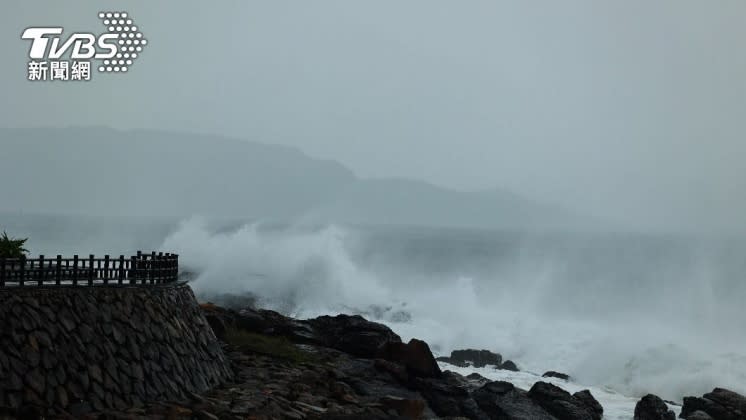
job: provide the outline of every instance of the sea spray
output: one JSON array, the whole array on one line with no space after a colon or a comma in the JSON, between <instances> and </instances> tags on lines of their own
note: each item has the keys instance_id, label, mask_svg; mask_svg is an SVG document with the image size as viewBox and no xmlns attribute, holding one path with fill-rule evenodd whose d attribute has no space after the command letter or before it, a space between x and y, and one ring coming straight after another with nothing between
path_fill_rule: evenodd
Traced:
<instances>
[{"instance_id":1,"label":"sea spray","mask_svg":"<svg viewBox=\"0 0 746 420\"><path fill-rule=\"evenodd\" d=\"M532 237L496 232L422 232L401 229L350 228L339 226L266 226L252 223L224 231L211 230L203 220L195 218L183 222L164 242L162 247L181 254L182 267L198 274L192 284L197 293L252 293L261 305L303 318L329 313L354 312L388 324L405 339L416 337L427 340L436 353L447 354L451 349L471 347L490 349L516 361L522 370L539 374L547 370L567 371L581 384L608 387L631 397L651 392L679 402L684 395L698 395L718 385L746 392L746 338L737 333L737 325L721 319L743 320L744 316L733 309L744 288L730 288L736 296L725 296L721 293L738 263L714 251L702 258L698 244L669 238L548 236Z\"/></svg>"}]
</instances>

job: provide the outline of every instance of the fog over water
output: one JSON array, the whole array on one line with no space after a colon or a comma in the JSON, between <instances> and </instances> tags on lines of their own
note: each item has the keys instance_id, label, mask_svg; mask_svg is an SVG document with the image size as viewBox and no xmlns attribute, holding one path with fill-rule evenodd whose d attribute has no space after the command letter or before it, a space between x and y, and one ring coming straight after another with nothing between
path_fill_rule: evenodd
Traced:
<instances>
[{"instance_id":1,"label":"fog over water","mask_svg":"<svg viewBox=\"0 0 746 420\"><path fill-rule=\"evenodd\" d=\"M554 369L572 374L575 386L590 386L610 402L651 392L675 401L722 386L746 394L746 314L746 164L746 53L746 2L689 0L456 2L226 1L218 3L132 0L123 5L110 2L8 2L0 6L0 87L5 100L0 102L0 229L25 237L32 254L130 254L140 248L179 252L181 265L201 299L226 293L253 294L261 305L302 317L350 311L386 323L405 338L424 338L439 355L463 347L487 348L515 361L528 375ZM27 82L28 42L19 37L27 26L59 25L70 31L100 31L97 12L125 7L150 42L128 74L96 74L86 83ZM624 399L617 418L627 418L629 403Z\"/></svg>"}]
</instances>

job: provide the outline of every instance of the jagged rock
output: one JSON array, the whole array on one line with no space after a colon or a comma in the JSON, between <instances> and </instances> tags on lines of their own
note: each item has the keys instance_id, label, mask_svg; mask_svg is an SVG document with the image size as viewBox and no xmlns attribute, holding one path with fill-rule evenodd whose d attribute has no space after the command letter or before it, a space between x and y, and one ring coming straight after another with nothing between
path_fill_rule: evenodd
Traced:
<instances>
[{"instance_id":1,"label":"jagged rock","mask_svg":"<svg viewBox=\"0 0 746 420\"><path fill-rule=\"evenodd\" d=\"M569 380L570 376L566 374L554 371L547 371L541 376L546 378L551 377L565 380Z\"/></svg>"},{"instance_id":2,"label":"jagged rock","mask_svg":"<svg viewBox=\"0 0 746 420\"><path fill-rule=\"evenodd\" d=\"M416 399L409 399L392 396L386 396L378 400L385 409L391 409L395 411L400 415L409 419L422 419L425 406L424 401Z\"/></svg>"},{"instance_id":3,"label":"jagged rock","mask_svg":"<svg viewBox=\"0 0 746 420\"><path fill-rule=\"evenodd\" d=\"M483 376L478 373L474 372L466 376L467 379L471 380L480 381L484 381L488 382L489 380Z\"/></svg>"},{"instance_id":4,"label":"jagged rock","mask_svg":"<svg viewBox=\"0 0 746 420\"><path fill-rule=\"evenodd\" d=\"M502 361L502 355L486 350L464 349L462 350L455 350L451 352L450 357L439 357L437 360L457 366L462 367L473 366L478 368L490 365L499 366Z\"/></svg>"},{"instance_id":5,"label":"jagged rock","mask_svg":"<svg viewBox=\"0 0 746 420\"><path fill-rule=\"evenodd\" d=\"M528 392L528 396L548 412L560 420L599 420L603 417L597 413L594 407L589 405L587 401L582 400L570 394L566 391L550 383L540 381L535 383Z\"/></svg>"},{"instance_id":6,"label":"jagged rock","mask_svg":"<svg viewBox=\"0 0 746 420\"><path fill-rule=\"evenodd\" d=\"M385 325L369 321L358 315L351 315L323 316L313 319L300 321L285 316L274 311L248 308L237 311L230 310L211 305L202 305L208 321L218 332L222 329L231 327L261 334L283 336L296 343L317 344L340 350L359 357L374 358L379 348L387 342L401 342L401 338Z\"/></svg>"},{"instance_id":7,"label":"jagged rock","mask_svg":"<svg viewBox=\"0 0 746 420\"><path fill-rule=\"evenodd\" d=\"M714 420L711 416L706 413L702 411L697 410L690 414L685 418L688 420Z\"/></svg>"},{"instance_id":8,"label":"jagged rock","mask_svg":"<svg viewBox=\"0 0 746 420\"><path fill-rule=\"evenodd\" d=\"M688 420L697 410L707 414L714 420L742 420L746 419L746 397L735 392L721 388L715 388L711 393L704 394L702 398L692 397L685 397L680 417Z\"/></svg>"},{"instance_id":9,"label":"jagged rock","mask_svg":"<svg viewBox=\"0 0 746 420\"><path fill-rule=\"evenodd\" d=\"M464 416L472 418L479 418L480 412L478 409L474 410L476 406L471 397L464 379L459 375L449 371L443 373L442 377L438 379L434 378L417 378L413 381L413 385L425 398L432 409L438 416L445 417L455 417Z\"/></svg>"},{"instance_id":10,"label":"jagged rock","mask_svg":"<svg viewBox=\"0 0 746 420\"><path fill-rule=\"evenodd\" d=\"M406 344L399 342L385 342L378 352L378 357L390 361L402 364L411 375L418 377L439 377L442 373L430 350L428 344L421 340L413 339Z\"/></svg>"},{"instance_id":11,"label":"jagged rock","mask_svg":"<svg viewBox=\"0 0 746 420\"><path fill-rule=\"evenodd\" d=\"M635 406L634 416L634 420L675 420L675 413L667 408L668 407L662 399L652 394L648 394L640 399Z\"/></svg>"},{"instance_id":12,"label":"jagged rock","mask_svg":"<svg viewBox=\"0 0 746 420\"><path fill-rule=\"evenodd\" d=\"M398 381L401 383L409 383L409 375L406 368L403 365L386 360L382 359L376 359L374 363L375 368L379 370L387 372Z\"/></svg>"},{"instance_id":13,"label":"jagged rock","mask_svg":"<svg viewBox=\"0 0 746 420\"><path fill-rule=\"evenodd\" d=\"M284 336L296 342L317 342L318 338L308 323L290 318L271 310L242 309L238 312L233 325L237 328L264 334Z\"/></svg>"},{"instance_id":14,"label":"jagged rock","mask_svg":"<svg viewBox=\"0 0 746 420\"><path fill-rule=\"evenodd\" d=\"M602 418L604 410L602 406L592 395L588 389L577 392L572 395L579 400L589 408L590 408L597 418Z\"/></svg>"},{"instance_id":15,"label":"jagged rock","mask_svg":"<svg viewBox=\"0 0 746 420\"><path fill-rule=\"evenodd\" d=\"M308 321L317 336L323 344L336 349L359 357L374 358L382 346L388 343L401 343L401 338L385 325L368 321L359 316L338 315L334 317L323 316Z\"/></svg>"},{"instance_id":16,"label":"jagged rock","mask_svg":"<svg viewBox=\"0 0 746 420\"><path fill-rule=\"evenodd\" d=\"M499 365L498 369L512 371L517 372L520 370L514 362L510 360L506 360L506 361Z\"/></svg>"},{"instance_id":17,"label":"jagged rock","mask_svg":"<svg viewBox=\"0 0 746 420\"><path fill-rule=\"evenodd\" d=\"M531 399L526 391L515 387L512 383L501 381L497 381L488 383L473 393L473 397L479 408L487 414L492 419L518 420L527 419L535 419L556 420L557 418L551 414L541 406Z\"/></svg>"}]
</instances>

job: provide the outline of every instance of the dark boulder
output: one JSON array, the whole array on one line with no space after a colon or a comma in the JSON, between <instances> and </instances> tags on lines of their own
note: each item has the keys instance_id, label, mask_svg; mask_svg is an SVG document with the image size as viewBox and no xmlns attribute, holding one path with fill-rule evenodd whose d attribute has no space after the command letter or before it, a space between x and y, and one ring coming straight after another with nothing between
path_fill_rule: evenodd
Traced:
<instances>
[{"instance_id":1,"label":"dark boulder","mask_svg":"<svg viewBox=\"0 0 746 420\"><path fill-rule=\"evenodd\" d=\"M456 350L452 351L450 357L440 357L436 360L441 361L461 367L466 367L470 365L478 368L490 365L499 366L502 361L502 356L487 350L464 349L466 350Z\"/></svg>"},{"instance_id":2,"label":"dark boulder","mask_svg":"<svg viewBox=\"0 0 746 420\"><path fill-rule=\"evenodd\" d=\"M368 321L358 315L338 315L333 317L329 316L323 316L306 321L313 329L316 336L323 345L345 352L358 357L369 358L374 358L385 343L401 343L401 338L389 328L382 324Z\"/></svg>"},{"instance_id":3,"label":"dark boulder","mask_svg":"<svg viewBox=\"0 0 746 420\"><path fill-rule=\"evenodd\" d=\"M580 401L594 413L597 418L603 418L603 408L601 404L594 398L588 389L577 392L572 395Z\"/></svg>"},{"instance_id":4,"label":"dark boulder","mask_svg":"<svg viewBox=\"0 0 746 420\"><path fill-rule=\"evenodd\" d=\"M419 419L423 418L423 414L425 407L425 402L419 399L411 399L392 396L388 395L379 399L378 402L387 410L392 410L399 414L399 415L408 419Z\"/></svg>"},{"instance_id":5,"label":"dark boulder","mask_svg":"<svg viewBox=\"0 0 746 420\"><path fill-rule=\"evenodd\" d=\"M417 377L440 377L442 373L426 342L417 339L413 339L405 344L400 342L390 341L383 343L378 352L377 357L405 366L410 375Z\"/></svg>"},{"instance_id":6,"label":"dark boulder","mask_svg":"<svg viewBox=\"0 0 746 420\"><path fill-rule=\"evenodd\" d=\"M702 411L695 411L687 416L686 419L689 420L714 420L710 415Z\"/></svg>"},{"instance_id":7,"label":"dark boulder","mask_svg":"<svg viewBox=\"0 0 746 420\"><path fill-rule=\"evenodd\" d=\"M466 376L466 379L473 381L485 383L490 381L488 379L478 373L474 372Z\"/></svg>"},{"instance_id":8,"label":"dark boulder","mask_svg":"<svg viewBox=\"0 0 746 420\"><path fill-rule=\"evenodd\" d=\"M526 391L515 387L512 383L501 381L497 381L488 383L473 393L473 397L481 411L485 413L492 419L516 420L525 419L535 419L556 420L557 418L531 399Z\"/></svg>"},{"instance_id":9,"label":"dark boulder","mask_svg":"<svg viewBox=\"0 0 746 420\"><path fill-rule=\"evenodd\" d=\"M374 362L374 367L380 371L387 372L395 379L399 382L405 384L409 382L409 375L406 368L400 364L392 362L382 359L376 359Z\"/></svg>"},{"instance_id":10,"label":"dark boulder","mask_svg":"<svg viewBox=\"0 0 746 420\"><path fill-rule=\"evenodd\" d=\"M594 406L599 403L591 405L585 398L581 399L550 383L540 381L535 383L528 392L528 396L548 412L560 420L600 420L602 417L602 413L599 414Z\"/></svg>"},{"instance_id":11,"label":"dark boulder","mask_svg":"<svg viewBox=\"0 0 746 420\"><path fill-rule=\"evenodd\" d=\"M201 305L206 318L218 338L223 339L227 329L237 329L265 335L282 336L299 343L312 343L317 344L318 340L311 327L303 322L285 316L275 311L247 308L237 310L227 309L209 303Z\"/></svg>"},{"instance_id":12,"label":"dark boulder","mask_svg":"<svg viewBox=\"0 0 746 420\"><path fill-rule=\"evenodd\" d=\"M232 328L266 335L281 336L297 343L320 345L342 351L358 357L373 358L383 344L390 342L401 342L401 338L389 328L382 324L368 321L359 315L352 316L348 315L324 316L308 320L297 320L283 315L274 311L249 308L241 309L237 311L223 308L210 304L203 304L202 308L206 318L218 337L224 337L226 329Z\"/></svg>"},{"instance_id":13,"label":"dark boulder","mask_svg":"<svg viewBox=\"0 0 746 420\"><path fill-rule=\"evenodd\" d=\"M499 365L498 369L512 371L517 372L520 370L514 362L510 360L506 360L506 361Z\"/></svg>"},{"instance_id":14,"label":"dark boulder","mask_svg":"<svg viewBox=\"0 0 746 420\"><path fill-rule=\"evenodd\" d=\"M700 411L707 414L714 420L746 420L746 397L733 391L721 388L715 388L712 392L705 394L701 398L695 397L685 397L680 417L686 419L692 418L696 411Z\"/></svg>"},{"instance_id":15,"label":"dark boulder","mask_svg":"<svg viewBox=\"0 0 746 420\"><path fill-rule=\"evenodd\" d=\"M675 420L675 413L667 408L668 407L662 399L654 395L648 394L640 399L636 405L634 413L634 420Z\"/></svg>"},{"instance_id":16,"label":"dark boulder","mask_svg":"<svg viewBox=\"0 0 746 420\"><path fill-rule=\"evenodd\" d=\"M570 376L566 374L554 371L547 371L541 376L546 378L551 377L565 380L569 380Z\"/></svg>"},{"instance_id":17,"label":"dark boulder","mask_svg":"<svg viewBox=\"0 0 746 420\"><path fill-rule=\"evenodd\" d=\"M490 419L479 408L469 392L471 386L466 379L460 375L449 371L443 373L441 378L415 378L411 385L423 395L434 412L441 417L463 417L480 420L485 420Z\"/></svg>"},{"instance_id":18,"label":"dark boulder","mask_svg":"<svg viewBox=\"0 0 746 420\"><path fill-rule=\"evenodd\" d=\"M317 343L319 340L312 328L305 323L285 316L277 312L269 310L259 310L248 308L238 310L235 320L235 326L240 329L267 335L283 336L295 342L306 343Z\"/></svg>"}]
</instances>

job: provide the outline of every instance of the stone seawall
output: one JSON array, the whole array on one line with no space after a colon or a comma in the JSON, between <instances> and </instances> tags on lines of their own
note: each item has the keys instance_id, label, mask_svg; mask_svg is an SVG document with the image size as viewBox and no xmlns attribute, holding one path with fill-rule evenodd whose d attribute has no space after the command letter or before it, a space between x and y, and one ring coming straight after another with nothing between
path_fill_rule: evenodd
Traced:
<instances>
[{"instance_id":1,"label":"stone seawall","mask_svg":"<svg viewBox=\"0 0 746 420\"><path fill-rule=\"evenodd\" d=\"M183 398L190 392L202 392L230 378L233 373L189 286L182 282L169 285L141 287L65 287L0 289L0 406L15 408L29 404L48 408L50 412L61 409L69 413L83 413L91 409L124 408L135 406L150 400Z\"/></svg>"}]
</instances>

